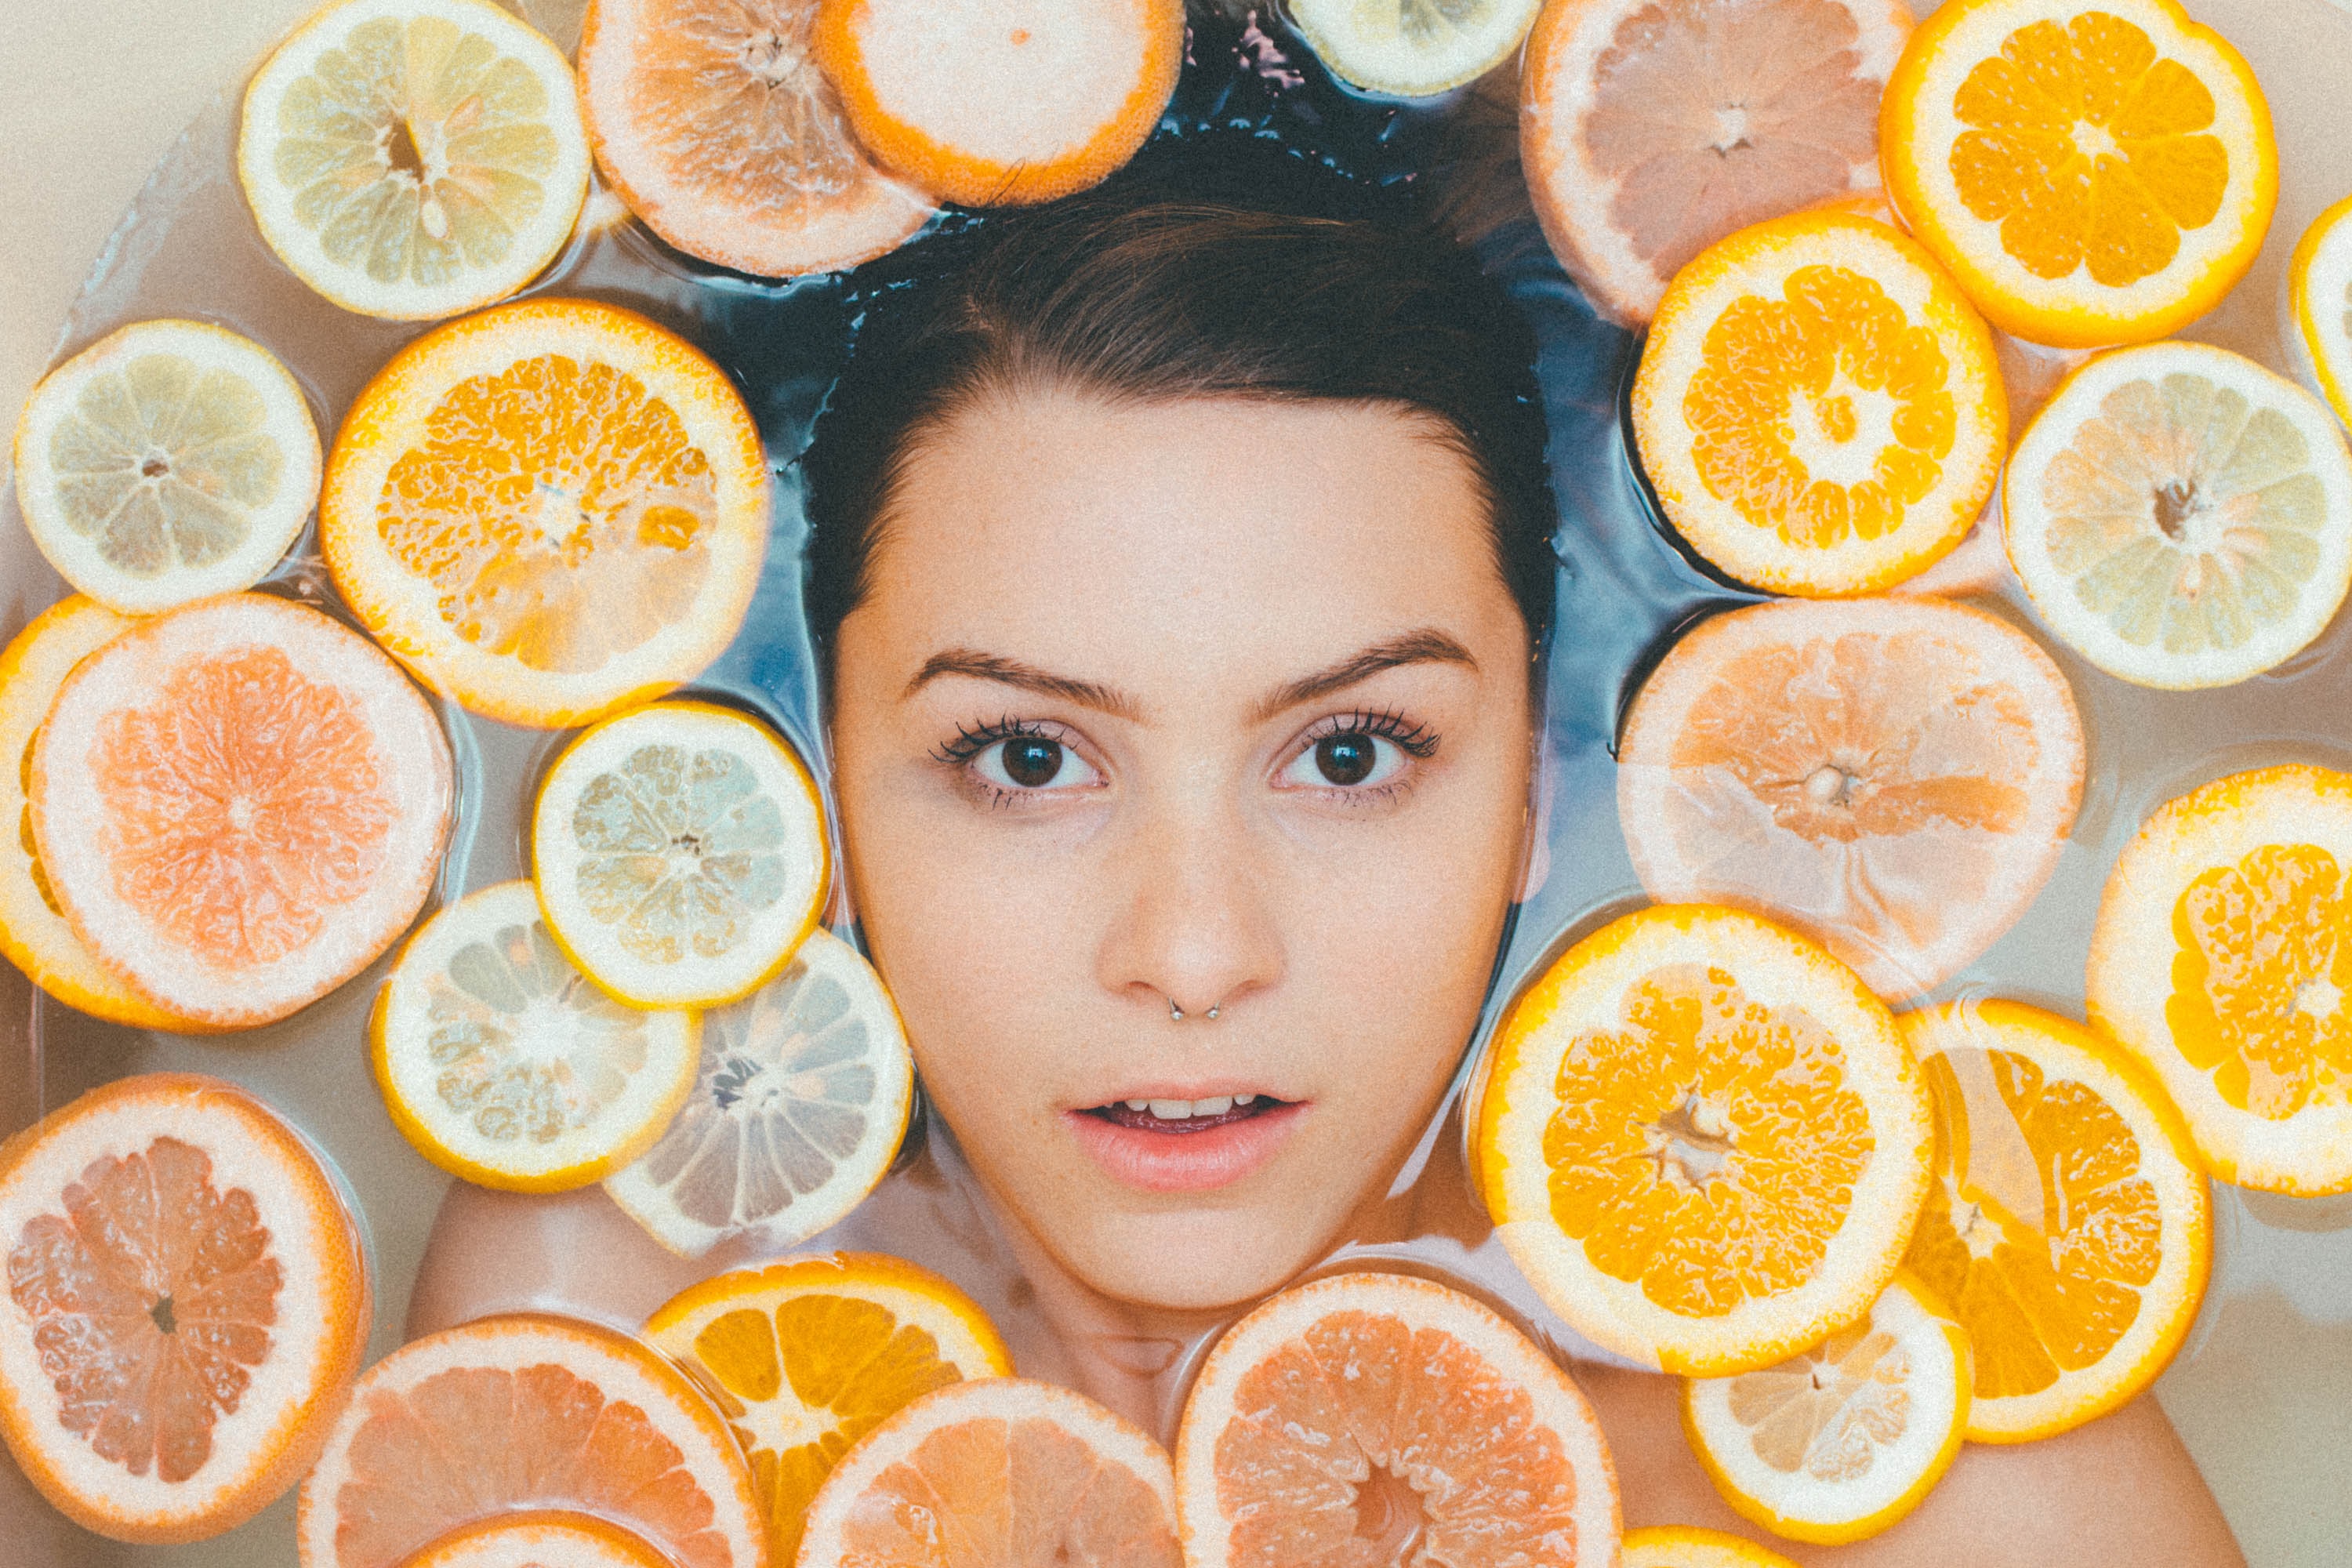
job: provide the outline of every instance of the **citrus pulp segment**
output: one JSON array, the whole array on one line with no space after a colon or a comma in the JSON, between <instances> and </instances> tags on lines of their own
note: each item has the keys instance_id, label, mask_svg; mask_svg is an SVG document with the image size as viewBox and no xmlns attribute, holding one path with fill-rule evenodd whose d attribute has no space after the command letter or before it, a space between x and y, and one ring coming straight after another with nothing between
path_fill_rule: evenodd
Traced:
<instances>
[{"instance_id":1,"label":"citrus pulp segment","mask_svg":"<svg viewBox=\"0 0 2352 1568\"><path fill-rule=\"evenodd\" d=\"M1878 99L1913 24L1902 0L1551 0L1534 25L1522 68L1521 156L1533 204L1555 253L1597 309L1629 326L1650 321L1675 273L1707 247L1740 228L1848 192L1878 189Z\"/></svg>"},{"instance_id":2,"label":"citrus pulp segment","mask_svg":"<svg viewBox=\"0 0 2352 1568\"><path fill-rule=\"evenodd\" d=\"M749 1472L722 1420L682 1374L639 1342L583 1321L526 1313L488 1317L411 1342L366 1370L301 1491L297 1528L302 1568L394 1568L456 1528L500 1512L553 1509L593 1514L639 1537L684 1568L772 1568Z\"/></svg>"},{"instance_id":3,"label":"citrus pulp segment","mask_svg":"<svg viewBox=\"0 0 2352 1568\"><path fill-rule=\"evenodd\" d=\"M579 57L582 109L599 168L636 214L673 247L722 266L761 276L785 276L845 268L883 254L913 236L936 210L921 193L877 170L850 132L837 94L810 52L817 0L601 0L587 12Z\"/></svg>"},{"instance_id":4,"label":"citrus pulp segment","mask_svg":"<svg viewBox=\"0 0 2352 1568\"><path fill-rule=\"evenodd\" d=\"M2013 1002L1947 1003L1897 1019L1927 1073L1938 1124L1937 1173L1906 1264L1948 1304L1975 1347L1977 1381L1967 1436L1978 1442L2016 1442L2050 1436L2111 1411L2147 1385L2166 1367L2198 1313L2212 1255L2210 1195L2183 1121L2159 1084L2116 1046L2064 1018Z\"/></svg>"},{"instance_id":5,"label":"citrus pulp segment","mask_svg":"<svg viewBox=\"0 0 2352 1568\"><path fill-rule=\"evenodd\" d=\"M861 1440L833 1469L809 1510L798 1563L810 1568L852 1563L869 1568L980 1568L997 1563L1083 1563L1094 1568L1180 1568L1169 1456L1150 1436L1093 1401L1060 1386L1019 1378L992 1377L950 1384L908 1405Z\"/></svg>"},{"instance_id":6,"label":"citrus pulp segment","mask_svg":"<svg viewBox=\"0 0 2352 1568\"><path fill-rule=\"evenodd\" d=\"M2301 238L2289 264L2286 318L2281 336L2300 374L2328 403L2339 422L2352 427L2352 197L2321 213Z\"/></svg>"},{"instance_id":7,"label":"citrus pulp segment","mask_svg":"<svg viewBox=\"0 0 2352 1568\"><path fill-rule=\"evenodd\" d=\"M486 0L344 0L320 12L276 49L247 86L238 139L237 176L264 240L297 277L337 305L365 315L407 320L440 319L490 303L518 290L545 267L569 237L586 195L590 158L571 70L562 55L539 32Z\"/></svg>"},{"instance_id":8,"label":"citrus pulp segment","mask_svg":"<svg viewBox=\"0 0 2352 1568\"><path fill-rule=\"evenodd\" d=\"M808 1506L833 1467L866 1434L918 1396L963 1379L1011 1376L1013 1363L995 1330L976 1304L946 1279L898 1258L879 1255L839 1253L718 1275L688 1289L656 1311L646 1325L646 1336L692 1377L719 1406L750 1461L756 1490L766 1510L773 1563L793 1563Z\"/></svg>"},{"instance_id":9,"label":"citrus pulp segment","mask_svg":"<svg viewBox=\"0 0 2352 1568\"><path fill-rule=\"evenodd\" d=\"M1885 1008L1852 971L1813 942L1748 914L1716 905L1660 906L1621 918L1577 943L1510 1005L1494 1037L1472 1137L1477 1183L1507 1251L1551 1310L1597 1343L1649 1366L1699 1376L1727 1375L1769 1365L1862 1319L1898 1265L1927 1185L1933 1136L1926 1088Z\"/></svg>"},{"instance_id":10,"label":"citrus pulp segment","mask_svg":"<svg viewBox=\"0 0 2352 1568\"><path fill-rule=\"evenodd\" d=\"M648 1153L605 1179L606 1193L664 1246L684 1257L699 1258L722 1241L749 1236L769 1249L785 1249L841 1220L888 1173L913 1110L914 1073L902 1023L878 976L855 949L821 928L810 931L782 974L746 999L703 1015L700 1061L686 1104Z\"/></svg>"},{"instance_id":11,"label":"citrus pulp segment","mask_svg":"<svg viewBox=\"0 0 2352 1568\"><path fill-rule=\"evenodd\" d=\"M399 1568L676 1568L669 1559L635 1534L588 1513L546 1509L498 1515L459 1528L405 1560Z\"/></svg>"},{"instance_id":12,"label":"citrus pulp segment","mask_svg":"<svg viewBox=\"0 0 2352 1568\"><path fill-rule=\"evenodd\" d=\"M1620 1560L1620 1568L1796 1568L1786 1557L1736 1535L1698 1527L1660 1525L1627 1532Z\"/></svg>"},{"instance_id":13,"label":"citrus pulp segment","mask_svg":"<svg viewBox=\"0 0 2352 1568\"><path fill-rule=\"evenodd\" d=\"M1177 1499L1188 1568L1276 1568L1292 1563L1445 1563L1458 1568L1614 1563L1620 1526L1617 1484L1598 1421L1568 1375L1506 1321L1473 1299L1422 1278L1360 1272L1321 1279L1275 1296L1223 1334L1188 1394L1177 1445Z\"/></svg>"},{"instance_id":14,"label":"citrus pulp segment","mask_svg":"<svg viewBox=\"0 0 2352 1568\"><path fill-rule=\"evenodd\" d=\"M65 1514L96 1532L127 1542L187 1542L222 1533L257 1513L302 1477L343 1405L367 1341L373 1300L359 1230L332 1178L302 1136L236 1085L195 1075L150 1074L119 1079L88 1093L0 1146L0 1246L6 1248L7 1297L0 1304L0 1429L24 1474Z\"/></svg>"},{"instance_id":15,"label":"citrus pulp segment","mask_svg":"<svg viewBox=\"0 0 2352 1568\"><path fill-rule=\"evenodd\" d=\"M1931 598L1774 602L1732 611L1702 623L1674 647L1636 694L1618 744L1619 820L1643 886L1661 902L1728 902L1801 929L1854 968L1879 996L1894 1001L1935 987L1979 956L2025 911L2053 869L2079 806L2085 764L2084 731L2065 677L2032 639L1990 614Z\"/></svg>"},{"instance_id":16,"label":"citrus pulp segment","mask_svg":"<svg viewBox=\"0 0 2352 1568\"><path fill-rule=\"evenodd\" d=\"M1037 0L1013 7L996 0L820 0L814 38L815 57L838 90L856 137L884 166L941 200L974 205L1034 204L1093 186L1126 163L1149 137L1172 95L1186 46L1183 0Z\"/></svg>"},{"instance_id":17,"label":"citrus pulp segment","mask_svg":"<svg viewBox=\"0 0 2352 1568\"><path fill-rule=\"evenodd\" d=\"M1469 4L1427 5L1418 0L1292 0L1286 14L1321 61L1343 80L1371 92L1402 96L1433 95L1470 82L1507 60L1518 48L1541 7L1542 0L1470 0Z\"/></svg>"},{"instance_id":18,"label":"citrus pulp segment","mask_svg":"<svg viewBox=\"0 0 2352 1568\"><path fill-rule=\"evenodd\" d=\"M736 635L758 584L770 522L770 481L759 433L740 395L720 368L683 341L635 313L591 300L541 298L502 306L427 331L393 358L359 395L332 444L320 510L320 543L338 588L369 631L436 689L486 717L543 729L583 724L666 691L703 671Z\"/></svg>"},{"instance_id":19,"label":"citrus pulp segment","mask_svg":"<svg viewBox=\"0 0 2352 1568\"><path fill-rule=\"evenodd\" d=\"M693 1083L698 1054L697 1019L684 1011L640 1011L614 1001L580 974L546 929L531 883L519 879L478 890L434 914L405 944L374 1005L369 1027L371 1062L391 1119L419 1152L440 1167L480 1185L526 1192L558 1192L599 1180L645 1152L666 1129Z\"/></svg>"},{"instance_id":20,"label":"citrus pulp segment","mask_svg":"<svg viewBox=\"0 0 2352 1568\"><path fill-rule=\"evenodd\" d=\"M2268 107L2252 68L2228 42L2168 0L1950 0L1920 23L1888 83L1883 102L1880 143L1886 185L1908 225L1994 323L2028 340L2057 346L2090 347L2164 337L2213 308L2254 261L2278 197L2277 150Z\"/></svg>"},{"instance_id":21,"label":"citrus pulp segment","mask_svg":"<svg viewBox=\"0 0 2352 1568\"><path fill-rule=\"evenodd\" d=\"M57 902L87 948L152 1005L205 1028L246 1028L282 1018L333 989L379 956L413 921L432 888L453 813L454 767L448 742L430 706L397 667L364 638L319 610L264 594L236 594L205 599L137 624L79 662L64 681L31 752L28 791L35 850Z\"/></svg>"},{"instance_id":22,"label":"citrus pulp segment","mask_svg":"<svg viewBox=\"0 0 2352 1568\"><path fill-rule=\"evenodd\" d=\"M2321 635L2352 584L2352 458L2341 428L2311 394L2242 356L2203 344L2167 342L2103 354L2074 373L2027 428L2010 464L2003 493L2006 546L2013 567L2043 625L2095 665L2136 684L2177 689L2232 684L2281 663Z\"/></svg>"},{"instance_id":23,"label":"citrus pulp segment","mask_svg":"<svg viewBox=\"0 0 2352 1568\"><path fill-rule=\"evenodd\" d=\"M13 447L18 502L27 530L47 558L76 588L121 614L149 614L202 596L248 588L277 564L311 514L320 478L320 439L302 390L280 363L258 344L216 326L193 321L152 320L122 328L50 372L35 389L20 415Z\"/></svg>"},{"instance_id":24,"label":"citrus pulp segment","mask_svg":"<svg viewBox=\"0 0 2352 1568\"><path fill-rule=\"evenodd\" d=\"M2110 872L2095 925L2085 984L2090 1021L2154 1071L2186 1120L2199 1156L2215 1176L2237 1185L2304 1197L2352 1190L2352 912L2344 873L2352 864L2352 775L2297 764L2227 776L2165 805L2145 822Z\"/></svg>"},{"instance_id":25,"label":"citrus pulp segment","mask_svg":"<svg viewBox=\"0 0 2352 1568\"><path fill-rule=\"evenodd\" d=\"M1717 242L1675 276L1650 330L1632 395L1633 422L1643 467L1669 520L1693 549L1738 581L1775 592L1821 597L1872 593L1917 573L1953 549L1985 508L2007 447L2006 400L1991 336L1967 300L1916 244L1889 226L1847 212L1817 209L1760 223Z\"/></svg>"}]
</instances>

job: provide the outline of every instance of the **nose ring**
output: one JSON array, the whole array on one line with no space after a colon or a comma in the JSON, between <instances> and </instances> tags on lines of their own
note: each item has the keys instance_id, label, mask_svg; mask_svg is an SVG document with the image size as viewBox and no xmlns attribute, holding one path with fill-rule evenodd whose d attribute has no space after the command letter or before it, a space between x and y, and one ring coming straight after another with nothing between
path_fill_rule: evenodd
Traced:
<instances>
[{"instance_id":1,"label":"nose ring","mask_svg":"<svg viewBox=\"0 0 2352 1568\"><path fill-rule=\"evenodd\" d=\"M1181 1022L1188 1016L1171 996L1168 1001L1171 1021ZM1208 1008L1203 1016L1206 1019L1214 1020L1219 1017L1221 1011L1221 1005L1213 1005Z\"/></svg>"}]
</instances>

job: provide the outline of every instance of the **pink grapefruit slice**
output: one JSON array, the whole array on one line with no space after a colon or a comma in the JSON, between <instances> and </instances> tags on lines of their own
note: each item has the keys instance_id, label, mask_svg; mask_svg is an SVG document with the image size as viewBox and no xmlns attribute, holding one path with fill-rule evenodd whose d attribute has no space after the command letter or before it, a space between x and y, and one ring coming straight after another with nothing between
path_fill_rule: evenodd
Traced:
<instances>
[{"instance_id":1,"label":"pink grapefruit slice","mask_svg":"<svg viewBox=\"0 0 2352 1568\"><path fill-rule=\"evenodd\" d=\"M674 1568L669 1558L635 1534L593 1515L562 1510L536 1510L495 1516L458 1528L405 1561L401 1568Z\"/></svg>"}]
</instances>

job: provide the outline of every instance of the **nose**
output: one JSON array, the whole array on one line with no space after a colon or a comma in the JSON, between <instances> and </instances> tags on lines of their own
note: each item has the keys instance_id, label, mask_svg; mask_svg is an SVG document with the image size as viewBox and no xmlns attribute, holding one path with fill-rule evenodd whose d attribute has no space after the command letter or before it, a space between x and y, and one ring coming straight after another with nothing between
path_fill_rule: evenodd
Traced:
<instances>
[{"instance_id":1,"label":"nose","mask_svg":"<svg viewBox=\"0 0 2352 1568\"><path fill-rule=\"evenodd\" d=\"M1097 979L1108 989L1157 1012L1178 1009L1188 1020L1203 1017L1212 1006L1229 1016L1239 1003L1275 985L1283 973L1284 953L1267 858L1254 852L1244 815L1213 800L1166 801L1143 815L1117 852L1119 896L1097 955Z\"/></svg>"}]
</instances>

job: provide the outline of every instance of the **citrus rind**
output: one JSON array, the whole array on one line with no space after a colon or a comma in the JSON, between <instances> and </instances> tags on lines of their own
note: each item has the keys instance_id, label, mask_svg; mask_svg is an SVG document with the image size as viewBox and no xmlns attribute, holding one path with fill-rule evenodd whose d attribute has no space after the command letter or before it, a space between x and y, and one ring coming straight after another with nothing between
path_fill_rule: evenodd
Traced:
<instances>
[{"instance_id":1,"label":"citrus rind","mask_svg":"<svg viewBox=\"0 0 2352 1568\"><path fill-rule=\"evenodd\" d=\"M402 1563L399 1568L673 1568L669 1559L638 1536L593 1515L563 1510L536 1510L495 1515L454 1530Z\"/></svg>"},{"instance_id":2,"label":"citrus rind","mask_svg":"<svg viewBox=\"0 0 2352 1568\"><path fill-rule=\"evenodd\" d=\"M1474 80L1507 60L1518 49L1544 0L1484 0L1473 6L1422 6L1410 0L1392 0L1388 6L1354 0L1290 0L1287 16L1326 67L1347 82L1366 91L1401 97L1433 96Z\"/></svg>"},{"instance_id":3,"label":"citrus rind","mask_svg":"<svg viewBox=\"0 0 2352 1568\"><path fill-rule=\"evenodd\" d=\"M2287 310L2281 335L2299 376L2328 403L2340 423L2352 427L2352 196L2322 212L2302 237L2289 263L2286 295Z\"/></svg>"},{"instance_id":4,"label":"citrus rind","mask_svg":"<svg viewBox=\"0 0 2352 1568\"><path fill-rule=\"evenodd\" d=\"M1740 1537L1698 1526L1654 1526L1626 1532L1618 1568L1796 1568L1786 1557Z\"/></svg>"}]
</instances>

